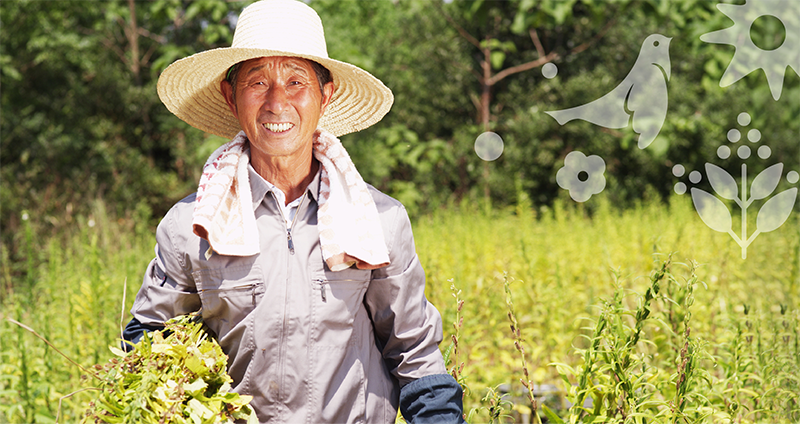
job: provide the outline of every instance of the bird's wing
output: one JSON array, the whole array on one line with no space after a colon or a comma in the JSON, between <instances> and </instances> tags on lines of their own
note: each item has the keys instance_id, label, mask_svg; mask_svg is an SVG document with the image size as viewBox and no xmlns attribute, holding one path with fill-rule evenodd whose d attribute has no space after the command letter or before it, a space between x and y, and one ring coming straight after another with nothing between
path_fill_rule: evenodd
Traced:
<instances>
[{"instance_id":1,"label":"bird's wing","mask_svg":"<svg viewBox=\"0 0 800 424\"><path fill-rule=\"evenodd\" d=\"M560 125L575 119L581 119L606 128L623 128L629 126L630 115L625 106L626 100L632 85L627 77L619 85L610 92L603 96L589 103L571 108L561 110L544 112L558 121Z\"/></svg>"},{"instance_id":2,"label":"bird's wing","mask_svg":"<svg viewBox=\"0 0 800 424\"><path fill-rule=\"evenodd\" d=\"M637 75L633 87L625 103L625 107L631 114L632 129L639 135L638 146L643 149L650 145L660 131L666 117L668 101L666 78L663 70L659 66L651 64L645 68L646 72Z\"/></svg>"}]
</instances>

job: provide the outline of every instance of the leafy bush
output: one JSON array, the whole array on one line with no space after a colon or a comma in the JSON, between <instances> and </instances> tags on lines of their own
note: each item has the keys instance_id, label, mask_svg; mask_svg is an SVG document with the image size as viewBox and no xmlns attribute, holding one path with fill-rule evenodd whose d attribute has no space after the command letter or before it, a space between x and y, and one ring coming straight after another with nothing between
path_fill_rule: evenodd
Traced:
<instances>
[{"instance_id":1,"label":"leafy bush","mask_svg":"<svg viewBox=\"0 0 800 424\"><path fill-rule=\"evenodd\" d=\"M227 373L227 357L215 340L204 331L200 316L196 314L174 318L167 323L165 330L145 334L129 353L111 346L112 352L117 356L103 366L95 365L96 375L100 380L100 395L90 403L90 407L82 422L184 423L204 424L219 423L231 423L237 419L247 419L250 424L258 421L248 404L252 397L230 391L232 379Z\"/></svg>"}]
</instances>

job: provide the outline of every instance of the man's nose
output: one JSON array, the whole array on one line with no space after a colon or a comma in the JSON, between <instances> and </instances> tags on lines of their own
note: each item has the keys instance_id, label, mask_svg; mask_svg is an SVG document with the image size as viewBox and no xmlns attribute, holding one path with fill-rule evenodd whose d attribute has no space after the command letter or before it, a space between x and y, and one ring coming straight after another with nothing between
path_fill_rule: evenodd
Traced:
<instances>
[{"instance_id":1,"label":"man's nose","mask_svg":"<svg viewBox=\"0 0 800 424\"><path fill-rule=\"evenodd\" d=\"M279 114L287 108L288 102L288 96L285 89L279 86L274 86L269 88L265 94L264 102L263 106L266 110L276 114Z\"/></svg>"}]
</instances>

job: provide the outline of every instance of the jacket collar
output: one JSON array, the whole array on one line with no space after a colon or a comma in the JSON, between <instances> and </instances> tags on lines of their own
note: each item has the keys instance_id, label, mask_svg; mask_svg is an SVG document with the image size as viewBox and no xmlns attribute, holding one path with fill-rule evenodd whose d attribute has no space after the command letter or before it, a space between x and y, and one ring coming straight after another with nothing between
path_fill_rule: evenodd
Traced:
<instances>
[{"instance_id":1,"label":"jacket collar","mask_svg":"<svg viewBox=\"0 0 800 424\"><path fill-rule=\"evenodd\" d=\"M250 163L248 165L248 169L251 189L253 210L255 210L269 192L276 188L257 173ZM313 200L316 202L318 201L321 166L319 166L317 173L309 184L306 190Z\"/></svg>"}]
</instances>

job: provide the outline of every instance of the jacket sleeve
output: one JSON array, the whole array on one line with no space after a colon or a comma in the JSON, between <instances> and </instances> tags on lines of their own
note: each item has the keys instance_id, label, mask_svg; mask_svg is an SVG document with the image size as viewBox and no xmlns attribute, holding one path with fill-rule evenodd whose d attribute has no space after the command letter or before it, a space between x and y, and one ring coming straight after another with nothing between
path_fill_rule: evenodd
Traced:
<instances>
[{"instance_id":1,"label":"jacket sleeve","mask_svg":"<svg viewBox=\"0 0 800 424\"><path fill-rule=\"evenodd\" d=\"M461 388L453 378L447 374L443 359L438 346L443 337L441 316L436 308L425 298L425 275L416 253L410 221L402 204L394 208L394 219L384 221L384 233L389 249L390 265L373 271L373 275L365 296L365 303L371 315L375 332L384 359L390 371L397 379L401 387L401 412L408 422L458 422L461 418Z\"/></svg>"},{"instance_id":2,"label":"jacket sleeve","mask_svg":"<svg viewBox=\"0 0 800 424\"><path fill-rule=\"evenodd\" d=\"M462 398L463 394L461 387L450 374L437 374L422 377L406 385L401 389L400 398L400 410L404 418L411 424L440 423L464 423Z\"/></svg>"},{"instance_id":3,"label":"jacket sleeve","mask_svg":"<svg viewBox=\"0 0 800 424\"><path fill-rule=\"evenodd\" d=\"M139 340L143 332L162 328L166 321L176 316L194 312L200 309L201 303L195 284L181 260L184 256L175 248L184 244L175 234L176 217L173 208L159 224L156 234L155 258L151 261L145 272L142 285L136 297L131 311L133 318L128 324L124 332L125 339L134 342Z\"/></svg>"}]
</instances>

